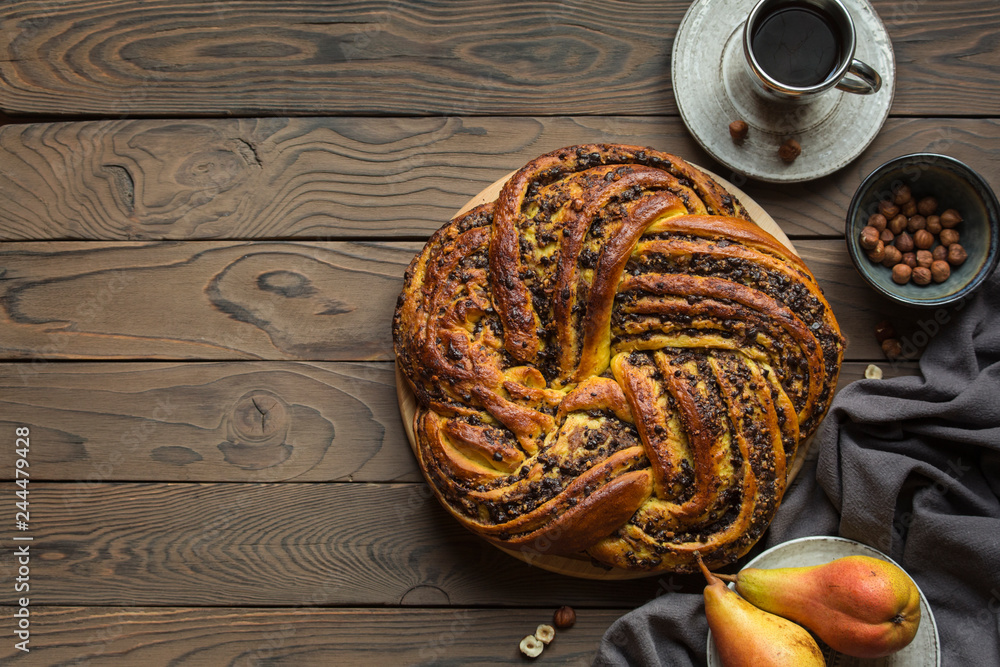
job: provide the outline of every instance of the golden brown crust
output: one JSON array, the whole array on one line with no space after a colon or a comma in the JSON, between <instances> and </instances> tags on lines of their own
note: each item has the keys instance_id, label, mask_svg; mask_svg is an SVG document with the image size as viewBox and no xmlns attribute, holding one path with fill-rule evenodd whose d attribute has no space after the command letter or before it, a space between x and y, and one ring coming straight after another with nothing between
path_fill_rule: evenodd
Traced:
<instances>
[{"instance_id":1,"label":"golden brown crust","mask_svg":"<svg viewBox=\"0 0 1000 667\"><path fill-rule=\"evenodd\" d=\"M823 293L801 260L751 221L744 208L709 177L674 156L635 146L588 145L564 148L535 159L509 179L496 202L480 206L439 229L409 267L393 323L397 361L418 400L415 428L419 463L438 499L462 524L496 544L538 554L584 553L606 565L645 571L692 571L697 550L715 567L744 555L767 527L784 493L786 473L799 441L813 431L830 404L843 352L843 338Z\"/></svg>"}]
</instances>

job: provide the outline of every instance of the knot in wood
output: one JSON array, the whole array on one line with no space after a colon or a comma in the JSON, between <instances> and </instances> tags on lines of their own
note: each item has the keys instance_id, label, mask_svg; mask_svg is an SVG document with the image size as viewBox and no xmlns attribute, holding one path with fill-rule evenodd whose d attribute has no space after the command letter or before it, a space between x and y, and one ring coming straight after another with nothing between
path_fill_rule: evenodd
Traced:
<instances>
[{"instance_id":1,"label":"knot in wood","mask_svg":"<svg viewBox=\"0 0 1000 667\"><path fill-rule=\"evenodd\" d=\"M266 390L255 390L245 394L236 401L231 413L227 430L228 439L236 443L261 445L284 441L289 425L289 413L287 404L278 396Z\"/></svg>"}]
</instances>

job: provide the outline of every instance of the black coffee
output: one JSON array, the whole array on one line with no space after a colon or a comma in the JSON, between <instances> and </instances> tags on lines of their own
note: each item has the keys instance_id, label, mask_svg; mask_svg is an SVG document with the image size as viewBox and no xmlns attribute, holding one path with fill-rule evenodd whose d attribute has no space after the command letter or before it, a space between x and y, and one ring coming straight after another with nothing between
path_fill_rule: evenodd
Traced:
<instances>
[{"instance_id":1,"label":"black coffee","mask_svg":"<svg viewBox=\"0 0 1000 667\"><path fill-rule=\"evenodd\" d=\"M751 45L756 59L761 68L775 80L789 86L798 87L810 87L824 82L834 71L840 62L842 37L836 23L830 16L814 7L803 4L791 4L780 7L759 19L751 37Z\"/></svg>"}]
</instances>

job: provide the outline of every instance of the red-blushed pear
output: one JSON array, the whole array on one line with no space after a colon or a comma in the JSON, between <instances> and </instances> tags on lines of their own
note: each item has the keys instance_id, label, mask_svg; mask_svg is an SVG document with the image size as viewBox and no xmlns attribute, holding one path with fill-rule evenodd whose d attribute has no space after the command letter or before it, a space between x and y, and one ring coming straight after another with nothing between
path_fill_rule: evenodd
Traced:
<instances>
[{"instance_id":1,"label":"red-blushed pear","mask_svg":"<svg viewBox=\"0 0 1000 667\"><path fill-rule=\"evenodd\" d=\"M819 566L767 569L750 568L742 570L735 578L737 591L749 602L761 609L803 625L832 648L847 655L864 658L883 657L899 651L912 641L917 631L921 617L919 591L908 575L892 563L875 558L860 555L841 558Z\"/></svg>"},{"instance_id":2,"label":"red-blushed pear","mask_svg":"<svg viewBox=\"0 0 1000 667\"><path fill-rule=\"evenodd\" d=\"M708 583L704 591L705 611L715 644L724 667L824 667L825 663L822 653L816 642L806 630L792 622L754 607L726 586L724 582L709 571L698 556L699 565Z\"/></svg>"}]
</instances>

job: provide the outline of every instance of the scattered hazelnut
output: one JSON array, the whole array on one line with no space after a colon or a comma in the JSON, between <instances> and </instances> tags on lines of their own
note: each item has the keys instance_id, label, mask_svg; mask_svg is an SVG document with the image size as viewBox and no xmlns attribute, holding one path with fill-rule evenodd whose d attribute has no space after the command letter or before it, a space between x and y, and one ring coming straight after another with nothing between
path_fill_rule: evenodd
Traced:
<instances>
[{"instance_id":1,"label":"scattered hazelnut","mask_svg":"<svg viewBox=\"0 0 1000 667\"><path fill-rule=\"evenodd\" d=\"M917 214L917 206L915 201L911 199L903 204L901 206L901 212L908 217L913 216Z\"/></svg>"},{"instance_id":2,"label":"scattered hazelnut","mask_svg":"<svg viewBox=\"0 0 1000 667\"><path fill-rule=\"evenodd\" d=\"M917 266L929 268L934 259L930 250L922 249L915 252Z\"/></svg>"},{"instance_id":3,"label":"scattered hazelnut","mask_svg":"<svg viewBox=\"0 0 1000 667\"><path fill-rule=\"evenodd\" d=\"M522 653L531 658L535 658L541 654L544 648L544 644L533 635L529 635L522 639L519 646Z\"/></svg>"},{"instance_id":4,"label":"scattered hazelnut","mask_svg":"<svg viewBox=\"0 0 1000 667\"><path fill-rule=\"evenodd\" d=\"M864 375L865 379L883 379L883 373L881 368L873 364L869 364L866 368Z\"/></svg>"},{"instance_id":5,"label":"scattered hazelnut","mask_svg":"<svg viewBox=\"0 0 1000 667\"><path fill-rule=\"evenodd\" d=\"M875 326L875 336L877 341L881 344L886 340L891 338L895 338L896 334L893 326L891 322L886 319Z\"/></svg>"},{"instance_id":6,"label":"scattered hazelnut","mask_svg":"<svg viewBox=\"0 0 1000 667\"><path fill-rule=\"evenodd\" d=\"M933 262L930 268L933 281L937 283L941 283L948 279L951 271L948 262L939 260Z\"/></svg>"},{"instance_id":7,"label":"scattered hazelnut","mask_svg":"<svg viewBox=\"0 0 1000 667\"><path fill-rule=\"evenodd\" d=\"M886 217L879 213L874 213L868 218L867 225L875 228L880 232L886 228L887 222Z\"/></svg>"},{"instance_id":8,"label":"scattered hazelnut","mask_svg":"<svg viewBox=\"0 0 1000 667\"><path fill-rule=\"evenodd\" d=\"M938 238L941 244L947 246L949 246L959 241L959 234L957 230L946 228L941 231Z\"/></svg>"},{"instance_id":9,"label":"scattered hazelnut","mask_svg":"<svg viewBox=\"0 0 1000 667\"><path fill-rule=\"evenodd\" d=\"M880 233L879 238L883 243L887 245L893 243L895 238L895 234L891 230L887 228Z\"/></svg>"},{"instance_id":10,"label":"scattered hazelnut","mask_svg":"<svg viewBox=\"0 0 1000 667\"><path fill-rule=\"evenodd\" d=\"M898 235L907 229L908 221L904 215L900 214L891 218L888 223L888 228L891 229L894 234Z\"/></svg>"},{"instance_id":11,"label":"scattered hazelnut","mask_svg":"<svg viewBox=\"0 0 1000 667\"><path fill-rule=\"evenodd\" d=\"M912 199L912 194L908 185L902 185L894 191L894 199L893 201L896 205L901 206Z\"/></svg>"},{"instance_id":12,"label":"scattered hazelnut","mask_svg":"<svg viewBox=\"0 0 1000 667\"><path fill-rule=\"evenodd\" d=\"M911 277L912 271L911 267L904 263L899 263L892 267L892 280L898 284L905 284L909 282Z\"/></svg>"},{"instance_id":13,"label":"scattered hazelnut","mask_svg":"<svg viewBox=\"0 0 1000 667\"><path fill-rule=\"evenodd\" d=\"M958 225L962 220L961 215L954 209L946 209L940 216L941 226L946 229L950 229Z\"/></svg>"},{"instance_id":14,"label":"scattered hazelnut","mask_svg":"<svg viewBox=\"0 0 1000 667\"><path fill-rule=\"evenodd\" d=\"M545 624L540 624L537 628L534 636L546 645L550 643L555 638L555 630L551 625Z\"/></svg>"},{"instance_id":15,"label":"scattered hazelnut","mask_svg":"<svg viewBox=\"0 0 1000 667\"><path fill-rule=\"evenodd\" d=\"M936 215L931 215L926 218L926 229L933 234L939 234L943 227L940 222L940 217Z\"/></svg>"},{"instance_id":16,"label":"scattered hazelnut","mask_svg":"<svg viewBox=\"0 0 1000 667\"><path fill-rule=\"evenodd\" d=\"M918 213L926 217L935 214L937 210L937 202L935 198L929 196L921 199L917 202L917 209Z\"/></svg>"},{"instance_id":17,"label":"scattered hazelnut","mask_svg":"<svg viewBox=\"0 0 1000 667\"><path fill-rule=\"evenodd\" d=\"M879 201L879 212L887 218L887 220L892 218L899 214L899 208L891 202L886 200Z\"/></svg>"},{"instance_id":18,"label":"scattered hazelnut","mask_svg":"<svg viewBox=\"0 0 1000 667\"><path fill-rule=\"evenodd\" d=\"M913 236L914 245L919 249L929 249L934 243L934 236L925 229L920 229Z\"/></svg>"},{"instance_id":19,"label":"scattered hazelnut","mask_svg":"<svg viewBox=\"0 0 1000 667\"><path fill-rule=\"evenodd\" d=\"M867 255L872 262L876 263L880 263L884 260L885 254L885 244L880 240L876 243L876 247L868 252Z\"/></svg>"},{"instance_id":20,"label":"scattered hazelnut","mask_svg":"<svg viewBox=\"0 0 1000 667\"><path fill-rule=\"evenodd\" d=\"M778 148L778 153L781 160L787 163L792 163L801 153L801 145L794 139L788 139Z\"/></svg>"},{"instance_id":21,"label":"scattered hazelnut","mask_svg":"<svg viewBox=\"0 0 1000 667\"><path fill-rule=\"evenodd\" d=\"M914 238L907 232L904 231L895 238L895 245L903 254L914 251Z\"/></svg>"},{"instance_id":22,"label":"scattered hazelnut","mask_svg":"<svg viewBox=\"0 0 1000 667\"><path fill-rule=\"evenodd\" d=\"M729 131L733 142L738 145L742 144L748 134L749 128L748 124L742 120L736 120L729 124Z\"/></svg>"},{"instance_id":23,"label":"scattered hazelnut","mask_svg":"<svg viewBox=\"0 0 1000 667\"><path fill-rule=\"evenodd\" d=\"M860 234L859 244L866 250L870 250L874 249L880 239L879 230L868 225L867 227L863 228Z\"/></svg>"},{"instance_id":24,"label":"scattered hazelnut","mask_svg":"<svg viewBox=\"0 0 1000 667\"><path fill-rule=\"evenodd\" d=\"M899 263L902 258L902 254L899 249L894 246L886 245L884 249L884 257L881 265L891 268Z\"/></svg>"},{"instance_id":25,"label":"scattered hazelnut","mask_svg":"<svg viewBox=\"0 0 1000 667\"><path fill-rule=\"evenodd\" d=\"M917 266L916 256L914 252L905 252L902 256L900 263L904 264L912 269Z\"/></svg>"},{"instance_id":26,"label":"scattered hazelnut","mask_svg":"<svg viewBox=\"0 0 1000 667\"><path fill-rule=\"evenodd\" d=\"M949 246L938 245L933 248L932 252L932 256L933 260L946 260L949 250Z\"/></svg>"},{"instance_id":27,"label":"scattered hazelnut","mask_svg":"<svg viewBox=\"0 0 1000 667\"><path fill-rule=\"evenodd\" d=\"M947 247L947 251L946 262L952 266L959 266L965 262L967 258L967 253L964 248L964 247L957 243L955 243Z\"/></svg>"},{"instance_id":28,"label":"scattered hazelnut","mask_svg":"<svg viewBox=\"0 0 1000 667\"><path fill-rule=\"evenodd\" d=\"M918 285L926 285L930 283L932 279L931 271L928 267L918 266L912 269L911 280Z\"/></svg>"},{"instance_id":29,"label":"scattered hazelnut","mask_svg":"<svg viewBox=\"0 0 1000 667\"><path fill-rule=\"evenodd\" d=\"M902 350L900 341L894 338L890 338L882 342L881 346L883 353L888 359L892 360L900 358L902 355Z\"/></svg>"},{"instance_id":30,"label":"scattered hazelnut","mask_svg":"<svg viewBox=\"0 0 1000 667\"><path fill-rule=\"evenodd\" d=\"M926 225L926 218L919 215L913 215L908 218L907 230L911 233L915 233L920 230L925 229Z\"/></svg>"},{"instance_id":31,"label":"scattered hazelnut","mask_svg":"<svg viewBox=\"0 0 1000 667\"><path fill-rule=\"evenodd\" d=\"M568 606L562 606L555 611L553 615L553 622L556 628L561 629L567 629L572 627L576 621L576 614L573 608Z\"/></svg>"}]
</instances>

